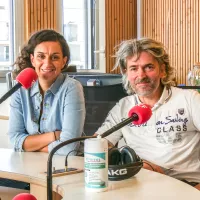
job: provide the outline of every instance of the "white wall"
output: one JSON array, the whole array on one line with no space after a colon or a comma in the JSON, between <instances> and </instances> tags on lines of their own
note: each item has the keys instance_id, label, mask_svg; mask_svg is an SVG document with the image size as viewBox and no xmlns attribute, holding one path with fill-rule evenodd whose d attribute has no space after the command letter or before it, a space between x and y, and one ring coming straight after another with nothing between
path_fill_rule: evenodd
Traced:
<instances>
[{"instance_id":1,"label":"white wall","mask_svg":"<svg viewBox=\"0 0 200 200\"><path fill-rule=\"evenodd\" d=\"M1 120L0 118L0 148L10 148L8 137L7 135L8 131L8 120ZM9 99L5 101L1 104L0 105L0 115L4 115L8 116L9 110ZM2 97L7 91L7 87L6 83L0 83L0 97Z\"/></svg>"},{"instance_id":2,"label":"white wall","mask_svg":"<svg viewBox=\"0 0 200 200\"><path fill-rule=\"evenodd\" d=\"M8 133L8 120L0 120L0 148L10 148L10 146L7 133Z\"/></svg>"}]
</instances>

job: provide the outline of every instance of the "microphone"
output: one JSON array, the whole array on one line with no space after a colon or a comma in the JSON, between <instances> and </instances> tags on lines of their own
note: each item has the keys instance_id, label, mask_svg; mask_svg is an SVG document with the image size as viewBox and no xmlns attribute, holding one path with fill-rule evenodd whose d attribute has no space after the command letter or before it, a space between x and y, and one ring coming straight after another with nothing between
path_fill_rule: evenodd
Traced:
<instances>
[{"instance_id":1,"label":"microphone","mask_svg":"<svg viewBox=\"0 0 200 200\"><path fill-rule=\"evenodd\" d=\"M138 119L133 120L132 123L136 125L140 125L143 124L149 120L152 115L152 111L150 106L146 104L140 104L135 106L129 111L128 116L130 117L134 115L137 115Z\"/></svg>"},{"instance_id":2,"label":"microphone","mask_svg":"<svg viewBox=\"0 0 200 200\"><path fill-rule=\"evenodd\" d=\"M116 125L102 134L101 133L101 137L105 137L118 130L119 129L132 122L132 123L136 125L140 125L148 121L150 118L152 114L151 107L149 105L145 104L140 104L135 106L129 111L128 116L130 117L120 123Z\"/></svg>"},{"instance_id":3,"label":"microphone","mask_svg":"<svg viewBox=\"0 0 200 200\"><path fill-rule=\"evenodd\" d=\"M105 132L101 135L102 138L107 136L121 128L130 123L133 122L133 123L138 125L144 123L149 120L152 114L151 108L149 105L145 104L140 104L135 106L129 111L128 116L130 117L110 129ZM57 150L69 144L91 138L95 138L98 136L83 136L85 137L80 137L71 139L63 142L54 147L49 154L47 164L47 200L51 200L53 199L52 190L52 160L53 156Z\"/></svg>"},{"instance_id":4,"label":"microphone","mask_svg":"<svg viewBox=\"0 0 200 200\"><path fill-rule=\"evenodd\" d=\"M35 198L32 194L26 193L22 193L17 195L11 200L37 200L36 197Z\"/></svg>"},{"instance_id":5,"label":"microphone","mask_svg":"<svg viewBox=\"0 0 200 200\"><path fill-rule=\"evenodd\" d=\"M23 88L28 89L32 86L32 85L37 79L38 78L36 73L34 69L32 68L26 68L23 70L17 75L16 80L18 83L13 86L15 87L13 87L5 94L0 98L0 104L4 101L9 97L22 86Z\"/></svg>"}]
</instances>

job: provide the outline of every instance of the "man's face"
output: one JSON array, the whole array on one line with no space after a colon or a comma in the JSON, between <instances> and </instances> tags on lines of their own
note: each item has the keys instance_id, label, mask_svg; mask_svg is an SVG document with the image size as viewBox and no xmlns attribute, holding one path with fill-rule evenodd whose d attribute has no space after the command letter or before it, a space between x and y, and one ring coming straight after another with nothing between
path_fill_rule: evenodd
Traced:
<instances>
[{"instance_id":1,"label":"man's face","mask_svg":"<svg viewBox=\"0 0 200 200\"><path fill-rule=\"evenodd\" d=\"M158 89L162 86L160 84L160 80L165 74L165 65L159 66L159 64L155 58L150 54L146 52L142 52L138 60L136 60L136 56L128 57L127 60L127 70L126 74L131 86L136 93L137 94L144 97L151 96L156 94L161 91Z\"/></svg>"}]
</instances>

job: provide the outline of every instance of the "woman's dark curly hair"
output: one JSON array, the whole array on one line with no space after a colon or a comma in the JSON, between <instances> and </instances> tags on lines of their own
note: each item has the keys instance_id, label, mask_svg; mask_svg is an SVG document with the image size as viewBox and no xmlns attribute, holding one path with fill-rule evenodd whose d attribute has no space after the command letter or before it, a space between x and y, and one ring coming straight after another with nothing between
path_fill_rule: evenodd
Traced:
<instances>
[{"instance_id":1,"label":"woman's dark curly hair","mask_svg":"<svg viewBox=\"0 0 200 200\"><path fill-rule=\"evenodd\" d=\"M59 42L60 45L62 49L63 57L67 56L67 60L65 66L62 70L66 69L70 60L70 52L69 47L64 37L59 33L53 30L49 29L44 29L33 34L30 38L28 42L23 48L21 51L20 56L19 55L14 64L15 67L14 72L16 74L17 74L24 69L29 67L33 68L30 58L30 55L34 53L34 50L37 45L43 42L52 41Z\"/></svg>"}]
</instances>

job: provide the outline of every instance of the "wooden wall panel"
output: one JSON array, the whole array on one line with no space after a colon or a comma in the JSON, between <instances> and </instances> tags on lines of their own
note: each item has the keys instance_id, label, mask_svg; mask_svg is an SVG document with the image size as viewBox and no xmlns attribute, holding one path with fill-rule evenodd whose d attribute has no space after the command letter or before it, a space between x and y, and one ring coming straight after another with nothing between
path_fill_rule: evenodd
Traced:
<instances>
[{"instance_id":1,"label":"wooden wall panel","mask_svg":"<svg viewBox=\"0 0 200 200\"><path fill-rule=\"evenodd\" d=\"M196 62L200 62L200 26L199 24L200 20L200 16L199 12L200 8L200 0L142 0L142 12L143 18L142 27L144 37L150 37L158 40L163 42L170 56L171 61L171 65L176 68L176 75L177 83L187 84L187 74L193 67Z\"/></svg>"},{"instance_id":2,"label":"wooden wall panel","mask_svg":"<svg viewBox=\"0 0 200 200\"><path fill-rule=\"evenodd\" d=\"M36 31L43 29L56 29L57 26L56 25L57 16L56 9L56 0L25 0L25 25L26 23L25 30L25 42L30 36L30 35Z\"/></svg>"},{"instance_id":3,"label":"wooden wall panel","mask_svg":"<svg viewBox=\"0 0 200 200\"><path fill-rule=\"evenodd\" d=\"M106 21L105 23L106 29L105 27L106 33L105 32L106 42L105 54L106 58L106 72L109 73L119 73L120 71L118 70L112 71L115 61L116 60L112 57L114 54L114 47L118 44L124 40L129 39L136 37L137 33L137 24L136 15L137 15L136 11L137 9L136 4L137 0L106 0L105 3L105 17Z\"/></svg>"}]
</instances>

